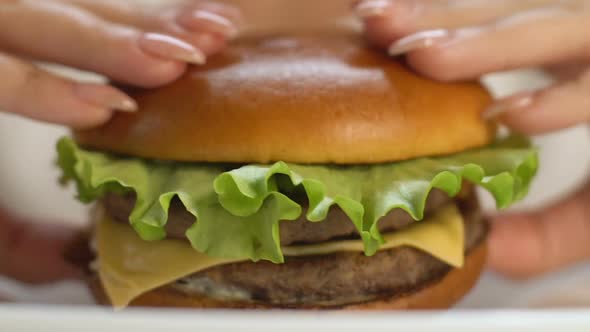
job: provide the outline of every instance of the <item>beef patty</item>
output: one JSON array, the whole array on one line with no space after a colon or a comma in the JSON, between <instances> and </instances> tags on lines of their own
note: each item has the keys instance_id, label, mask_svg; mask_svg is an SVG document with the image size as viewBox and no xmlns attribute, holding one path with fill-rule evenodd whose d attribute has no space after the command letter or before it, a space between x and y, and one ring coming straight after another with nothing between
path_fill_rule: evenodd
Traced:
<instances>
[{"instance_id":1,"label":"beef patty","mask_svg":"<svg viewBox=\"0 0 590 332\"><path fill-rule=\"evenodd\" d=\"M332 239L358 237L358 233L354 225L341 209L335 206L330 209L325 221L319 222L309 222L305 217L305 211L299 219L280 223L280 229L281 245L286 246L296 244L323 242ZM175 199L170 206L168 221L166 225L167 238L186 239L185 232L195 221L195 217L187 211L179 200ZM110 193L103 198L102 203L108 214L114 219L120 222L127 222L130 214L135 204L135 196L130 194L123 196ZM406 212L400 209L396 209L380 219L378 226L379 230L384 233L399 230L409 225L414 221ZM447 194L439 190L433 189L425 203L425 217L437 209L452 201Z\"/></svg>"},{"instance_id":2,"label":"beef patty","mask_svg":"<svg viewBox=\"0 0 590 332\"><path fill-rule=\"evenodd\" d=\"M191 275L163 287L171 288L180 293L205 295L219 300L236 301L249 301L285 307L299 307L307 305L320 306L333 306L370 301L408 292L443 277L451 269L449 265L422 251L411 247L404 246L378 252L374 256L368 257L361 253L344 252L324 255L301 257L287 257L285 264L275 264L268 262L243 262L218 266ZM476 197L472 193L455 201L462 213L465 225L465 253L477 246L486 237L487 225L482 216ZM311 227L321 226L324 222L318 223L297 221L290 223L285 221L282 225L305 224L312 225L281 228L281 238L286 230L291 233L288 240L281 243L292 243L306 239L303 235L308 235ZM331 235L343 236L354 234L354 231L340 232L339 228L352 223L343 213L330 211L329 218L332 227L313 228L314 233L322 230L331 231ZM127 215L122 214L124 205L134 202L129 198L124 200L110 196L105 201L109 214L119 213L118 219L127 221ZM407 224L392 217L388 227L381 226L382 231L389 229L399 229ZM430 214L438 205L442 197L431 196L428 201ZM180 221L175 216L182 215L185 219L187 214L182 214L176 206L175 214L171 213L170 224ZM386 217L400 215L396 211ZM316 240L321 237L312 237Z\"/></svg>"},{"instance_id":3,"label":"beef patty","mask_svg":"<svg viewBox=\"0 0 590 332\"><path fill-rule=\"evenodd\" d=\"M189 294L194 293L208 296L223 300L253 301L287 307L291 306L298 307L303 305L335 306L363 302L405 293L444 276L451 269L449 265L420 250L405 246L377 252L374 256L368 257L361 253L345 252L318 256L296 257L287 257L285 264L275 264L268 262L248 262L223 265L200 272L177 281L173 286L176 290ZM486 237L487 225L483 219L476 200L459 202L465 224L465 253L477 246Z\"/></svg>"}]
</instances>

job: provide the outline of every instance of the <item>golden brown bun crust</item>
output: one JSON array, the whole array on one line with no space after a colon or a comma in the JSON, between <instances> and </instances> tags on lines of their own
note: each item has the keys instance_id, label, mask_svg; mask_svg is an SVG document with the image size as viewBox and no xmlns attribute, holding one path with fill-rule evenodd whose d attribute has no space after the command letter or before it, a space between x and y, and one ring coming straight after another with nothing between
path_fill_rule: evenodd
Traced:
<instances>
[{"instance_id":1,"label":"golden brown bun crust","mask_svg":"<svg viewBox=\"0 0 590 332\"><path fill-rule=\"evenodd\" d=\"M464 266L460 269L453 269L441 279L433 282L416 292L370 302L334 307L317 307L312 306L302 307L290 307L287 309L309 309L313 310L326 309L365 310L396 310L419 309L445 309L450 307L460 300L476 283L485 264L487 249L485 241L472 250L466 258ZM193 295L189 296L179 292L172 288L164 286L164 287L146 293L135 299L129 306L152 307L203 308L259 309L276 309L277 307L262 303L228 302ZM106 305L110 304L97 278L89 279L89 285L98 303Z\"/></svg>"},{"instance_id":2,"label":"golden brown bun crust","mask_svg":"<svg viewBox=\"0 0 590 332\"><path fill-rule=\"evenodd\" d=\"M487 144L493 138L494 128L482 120L480 114L490 101L490 97L481 86L475 83L438 83L418 76L382 52L367 48L358 36L332 33L314 37L253 38L239 42L219 56L212 57L206 66L193 68L181 79L163 88L131 93L139 104L139 112L135 114L117 113L109 123L97 129L75 132L75 138L82 146L134 156L166 160L240 163L282 161L298 163L372 163L403 160L424 156L448 154Z\"/></svg>"}]
</instances>

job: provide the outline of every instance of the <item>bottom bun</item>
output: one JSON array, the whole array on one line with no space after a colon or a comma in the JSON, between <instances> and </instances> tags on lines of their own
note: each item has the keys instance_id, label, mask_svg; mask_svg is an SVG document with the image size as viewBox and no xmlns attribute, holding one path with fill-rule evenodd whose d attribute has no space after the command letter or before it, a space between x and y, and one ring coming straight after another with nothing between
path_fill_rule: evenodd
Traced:
<instances>
[{"instance_id":1,"label":"bottom bun","mask_svg":"<svg viewBox=\"0 0 590 332\"><path fill-rule=\"evenodd\" d=\"M203 308L250 309L300 309L323 310L396 310L419 309L445 309L450 307L461 299L476 283L485 264L487 249L486 243L482 240L482 243L472 249L466 257L464 266L459 269L452 269L440 279L431 281L414 291L368 302L331 307L307 305L283 307L275 305L255 302L222 301L203 296L187 295L169 286L164 286L143 294L132 301L130 306L149 307ZM111 305L97 277L94 276L87 281L98 303L106 305Z\"/></svg>"}]
</instances>

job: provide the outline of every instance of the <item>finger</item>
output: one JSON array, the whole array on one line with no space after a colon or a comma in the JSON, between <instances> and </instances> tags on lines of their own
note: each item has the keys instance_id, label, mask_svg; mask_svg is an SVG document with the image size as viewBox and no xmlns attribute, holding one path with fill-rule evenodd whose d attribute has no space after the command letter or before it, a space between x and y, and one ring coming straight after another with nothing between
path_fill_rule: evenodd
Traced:
<instances>
[{"instance_id":1,"label":"finger","mask_svg":"<svg viewBox=\"0 0 590 332\"><path fill-rule=\"evenodd\" d=\"M541 10L531 11L498 21L491 25L451 30L424 31L401 39L394 43L390 49L390 54L395 55L407 53L408 62L418 71L433 78L444 81L453 80L472 79L487 73L523 67L548 65L570 60L590 59L589 43L590 39L590 31L587 27L587 23L590 19L590 11L575 12L567 10L546 8Z\"/></svg>"},{"instance_id":2,"label":"finger","mask_svg":"<svg viewBox=\"0 0 590 332\"><path fill-rule=\"evenodd\" d=\"M107 20L137 27L147 31L157 31L167 33L189 42L208 55L218 52L225 46L227 40L235 38L242 23L242 17L240 11L235 7L221 3L206 1L179 1L167 2L165 8L148 8L137 3L125 2L117 0L100 1L90 0L67 0L68 2L87 9Z\"/></svg>"},{"instance_id":3,"label":"finger","mask_svg":"<svg viewBox=\"0 0 590 332\"><path fill-rule=\"evenodd\" d=\"M45 283L67 279L77 278L81 276L82 272L66 262L63 257L64 250L76 234L77 230L54 224L36 224L28 222L9 214L5 211L0 210L0 274L26 283Z\"/></svg>"},{"instance_id":4,"label":"finger","mask_svg":"<svg viewBox=\"0 0 590 332\"><path fill-rule=\"evenodd\" d=\"M582 61L573 61L571 62L562 63L552 66L548 66L544 68L546 72L550 74L555 80L559 81L563 81L576 80L582 78L585 73L587 72L590 67L588 64Z\"/></svg>"},{"instance_id":5,"label":"finger","mask_svg":"<svg viewBox=\"0 0 590 332\"><path fill-rule=\"evenodd\" d=\"M590 258L590 185L568 200L542 211L532 214L525 214L498 218L494 221L489 241L489 263L492 268L508 276L515 278L527 278L564 267Z\"/></svg>"},{"instance_id":6,"label":"finger","mask_svg":"<svg viewBox=\"0 0 590 332\"><path fill-rule=\"evenodd\" d=\"M554 4L555 0L522 0L518 1L508 0L471 0L467 1L459 0L449 0L445 1L437 0L367 0L358 2L355 6L355 13L364 20L366 35L375 43L384 47L389 46L393 41L410 34L420 31L434 29L451 29L465 26L480 25L517 12L542 6Z\"/></svg>"},{"instance_id":7,"label":"finger","mask_svg":"<svg viewBox=\"0 0 590 332\"><path fill-rule=\"evenodd\" d=\"M541 134L581 124L590 122L590 70L576 80L564 83L536 92L524 93L498 101L483 114L488 118L496 117L504 124L516 131L530 135Z\"/></svg>"},{"instance_id":8,"label":"finger","mask_svg":"<svg viewBox=\"0 0 590 332\"><path fill-rule=\"evenodd\" d=\"M41 60L60 63L104 74L114 80L146 87L152 87L167 83L179 77L185 70L187 62L200 64L204 62L205 58L204 54L193 46L176 38L160 34L149 33L130 27L107 22L82 10L52 2L30 1L17 1L12 4L2 5L0 12L0 47L11 52Z\"/></svg>"},{"instance_id":9,"label":"finger","mask_svg":"<svg viewBox=\"0 0 590 332\"><path fill-rule=\"evenodd\" d=\"M137 107L133 100L121 92L109 86L94 84L85 84L72 82L52 75L30 64L9 56L0 53L0 105L0 109L38 120L55 123L63 124L76 128L87 128L102 124L109 120L114 110L129 111L134 111Z\"/></svg>"},{"instance_id":10,"label":"finger","mask_svg":"<svg viewBox=\"0 0 590 332\"><path fill-rule=\"evenodd\" d=\"M84 8L108 20L129 25L133 25L139 27L145 27L150 26L153 16L162 13L162 8L158 7L154 8L138 3L116 0L105 0L101 1L91 0L53 0L72 4ZM199 11L207 11L221 16L229 20L234 24L239 26L243 22L243 18L239 9L231 5L219 2L211 1L174 0L166 2L166 6L164 11L178 9L183 12L192 10Z\"/></svg>"}]
</instances>

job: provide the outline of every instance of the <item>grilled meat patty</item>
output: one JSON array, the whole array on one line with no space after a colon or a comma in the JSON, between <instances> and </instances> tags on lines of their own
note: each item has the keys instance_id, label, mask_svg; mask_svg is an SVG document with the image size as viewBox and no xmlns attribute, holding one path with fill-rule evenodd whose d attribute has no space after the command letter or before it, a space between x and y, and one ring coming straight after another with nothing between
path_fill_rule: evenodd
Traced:
<instances>
[{"instance_id":1,"label":"grilled meat patty","mask_svg":"<svg viewBox=\"0 0 590 332\"><path fill-rule=\"evenodd\" d=\"M310 222L306 220L304 212L298 220L281 222L280 227L281 245L286 246L295 244L323 242L332 239L355 237L358 233L354 225L341 209L334 205L328 214L326 219L321 222ZM175 199L172 203L169 210L169 217L166 228L168 238L186 239L185 232L195 221L195 217L186 210L180 201ZM130 214L135 204L135 195L127 195L123 196L111 193L106 195L102 202L108 214L116 220L122 222L127 222ZM414 220L404 211L400 209L396 209L380 219L379 230L384 233L399 230L411 224ZM426 201L425 214L427 216L437 209L452 201L447 194L439 190L433 190Z\"/></svg>"},{"instance_id":2,"label":"grilled meat patty","mask_svg":"<svg viewBox=\"0 0 590 332\"><path fill-rule=\"evenodd\" d=\"M368 257L361 253L344 252L325 255L298 257L287 257L285 264L275 264L268 262L244 262L217 266L176 281L172 286L177 291L187 294L198 294L229 301L252 301L284 306L318 305L333 306L368 301L405 292L443 277L452 267L432 256L420 250L405 246L377 252L374 256ZM281 223L281 243L286 244L306 242L315 242L354 235L356 230L347 227L352 224L346 215L339 209L331 209L326 221L313 223L302 220ZM463 198L454 200L461 210L465 224L465 252L470 252L485 236L487 227L474 194L470 194ZM184 239L184 231L195 217L182 210L180 203L176 203L170 210L168 233L170 237ZM104 199L104 205L111 216L121 221L126 221L133 203L133 197L111 196ZM412 222L405 212L397 210L380 221L381 232L396 231ZM440 191L433 191L427 202L426 214L430 214L442 205L447 204L451 199ZM329 237L325 234L314 234L328 232Z\"/></svg>"}]
</instances>

